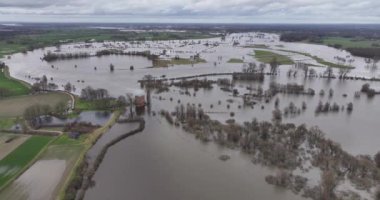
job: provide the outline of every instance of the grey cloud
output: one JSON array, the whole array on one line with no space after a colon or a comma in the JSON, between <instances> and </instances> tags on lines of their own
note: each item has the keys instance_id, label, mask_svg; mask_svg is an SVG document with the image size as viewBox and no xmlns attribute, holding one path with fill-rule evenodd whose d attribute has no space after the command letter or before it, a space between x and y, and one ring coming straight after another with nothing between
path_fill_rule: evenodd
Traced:
<instances>
[{"instance_id":1,"label":"grey cloud","mask_svg":"<svg viewBox=\"0 0 380 200\"><path fill-rule=\"evenodd\" d=\"M167 18L174 17L186 19L205 20L227 18L231 20L236 19L236 21L243 19L247 22L254 22L258 20L265 23L265 20L278 21L286 21L290 22L310 19L314 21L327 22L338 22L350 20L354 22L364 22L379 23L380 19L379 0L271 0L33 0L0 0L0 20L18 16L29 16L37 18L43 15L65 15L69 18L75 16L75 20L81 17L94 19L106 16L111 21L113 20L112 16L138 16L139 19L150 18Z\"/></svg>"}]
</instances>

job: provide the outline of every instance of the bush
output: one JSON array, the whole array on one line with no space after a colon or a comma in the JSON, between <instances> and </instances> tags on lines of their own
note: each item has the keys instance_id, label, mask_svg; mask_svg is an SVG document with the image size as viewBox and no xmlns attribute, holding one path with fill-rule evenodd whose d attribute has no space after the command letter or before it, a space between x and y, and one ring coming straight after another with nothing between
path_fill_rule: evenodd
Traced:
<instances>
[{"instance_id":1,"label":"bush","mask_svg":"<svg viewBox=\"0 0 380 200\"><path fill-rule=\"evenodd\" d=\"M375 194L375 200L380 200L380 188L378 188Z\"/></svg>"},{"instance_id":2,"label":"bush","mask_svg":"<svg viewBox=\"0 0 380 200\"><path fill-rule=\"evenodd\" d=\"M232 111L230 114L231 117L234 117L235 115L234 111L233 113Z\"/></svg>"},{"instance_id":3,"label":"bush","mask_svg":"<svg viewBox=\"0 0 380 200\"><path fill-rule=\"evenodd\" d=\"M374 160L375 162L377 167L380 168L380 151L375 155Z\"/></svg>"},{"instance_id":4,"label":"bush","mask_svg":"<svg viewBox=\"0 0 380 200\"><path fill-rule=\"evenodd\" d=\"M361 90L361 92L365 92L364 93L368 92L369 88L370 90L370 86L367 82L366 84L363 84Z\"/></svg>"}]
</instances>

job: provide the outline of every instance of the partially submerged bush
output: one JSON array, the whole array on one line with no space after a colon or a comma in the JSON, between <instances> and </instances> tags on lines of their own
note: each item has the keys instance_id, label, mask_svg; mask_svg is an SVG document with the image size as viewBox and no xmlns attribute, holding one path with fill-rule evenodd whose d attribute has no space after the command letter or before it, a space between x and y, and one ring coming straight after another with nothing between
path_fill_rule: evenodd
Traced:
<instances>
[{"instance_id":1,"label":"partially submerged bush","mask_svg":"<svg viewBox=\"0 0 380 200\"><path fill-rule=\"evenodd\" d=\"M374 160L375 162L377 167L380 168L380 151L375 155Z\"/></svg>"}]
</instances>

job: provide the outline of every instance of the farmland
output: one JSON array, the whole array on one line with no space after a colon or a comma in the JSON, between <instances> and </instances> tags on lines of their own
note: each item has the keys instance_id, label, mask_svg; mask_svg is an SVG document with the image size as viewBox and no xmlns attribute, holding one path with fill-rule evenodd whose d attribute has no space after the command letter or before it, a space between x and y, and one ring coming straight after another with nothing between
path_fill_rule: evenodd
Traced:
<instances>
[{"instance_id":1,"label":"farmland","mask_svg":"<svg viewBox=\"0 0 380 200\"><path fill-rule=\"evenodd\" d=\"M275 60L281 65L290 65L295 63L288 57L280 54L279 54L269 51L259 50L255 50L255 57L259 62L268 63L268 64L274 60Z\"/></svg>"},{"instance_id":2,"label":"farmland","mask_svg":"<svg viewBox=\"0 0 380 200\"><path fill-rule=\"evenodd\" d=\"M0 89L4 91L3 94L0 94L0 98L3 97L14 96L25 95L29 93L30 91L29 87L24 83L14 79L9 76L9 73L7 68L2 68L0 74Z\"/></svg>"},{"instance_id":3,"label":"farmland","mask_svg":"<svg viewBox=\"0 0 380 200\"><path fill-rule=\"evenodd\" d=\"M70 100L70 96L64 93L54 92L52 93L47 93L32 95L28 95L9 98L4 99L0 100L0 118L13 117L21 116L26 108L33 105L37 104L54 106L58 103L62 101L66 102Z\"/></svg>"},{"instance_id":4,"label":"farmland","mask_svg":"<svg viewBox=\"0 0 380 200\"><path fill-rule=\"evenodd\" d=\"M9 181L16 177L19 173L23 171L24 168L28 166L28 165L41 151L53 138L44 136L33 136L26 141L16 149L5 157L4 159L0 160L0 167L1 171L0 176L0 188L4 187Z\"/></svg>"}]
</instances>

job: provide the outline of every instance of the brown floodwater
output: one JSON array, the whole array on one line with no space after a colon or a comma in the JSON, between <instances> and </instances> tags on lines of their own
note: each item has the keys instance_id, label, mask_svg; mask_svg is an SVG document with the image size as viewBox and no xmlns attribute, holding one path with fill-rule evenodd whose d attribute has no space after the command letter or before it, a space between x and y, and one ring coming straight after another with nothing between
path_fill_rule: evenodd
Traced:
<instances>
[{"instance_id":1,"label":"brown floodwater","mask_svg":"<svg viewBox=\"0 0 380 200\"><path fill-rule=\"evenodd\" d=\"M171 126L161 117L146 117L146 126L143 132L122 141L110 148L94 177L95 186L87 190L85 200L122 199L133 199L137 200L148 199L166 200L171 199L181 199L185 200L202 199L214 200L247 199L260 199L265 200L278 199L291 200L304 199L287 190L279 189L266 183L265 176L276 172L252 163L248 156L237 151L221 147L211 143L205 144L195 139L193 135ZM223 154L231 155L231 159L227 161L220 161L219 156ZM122 126L118 126L120 133L125 130Z\"/></svg>"}]
</instances>

